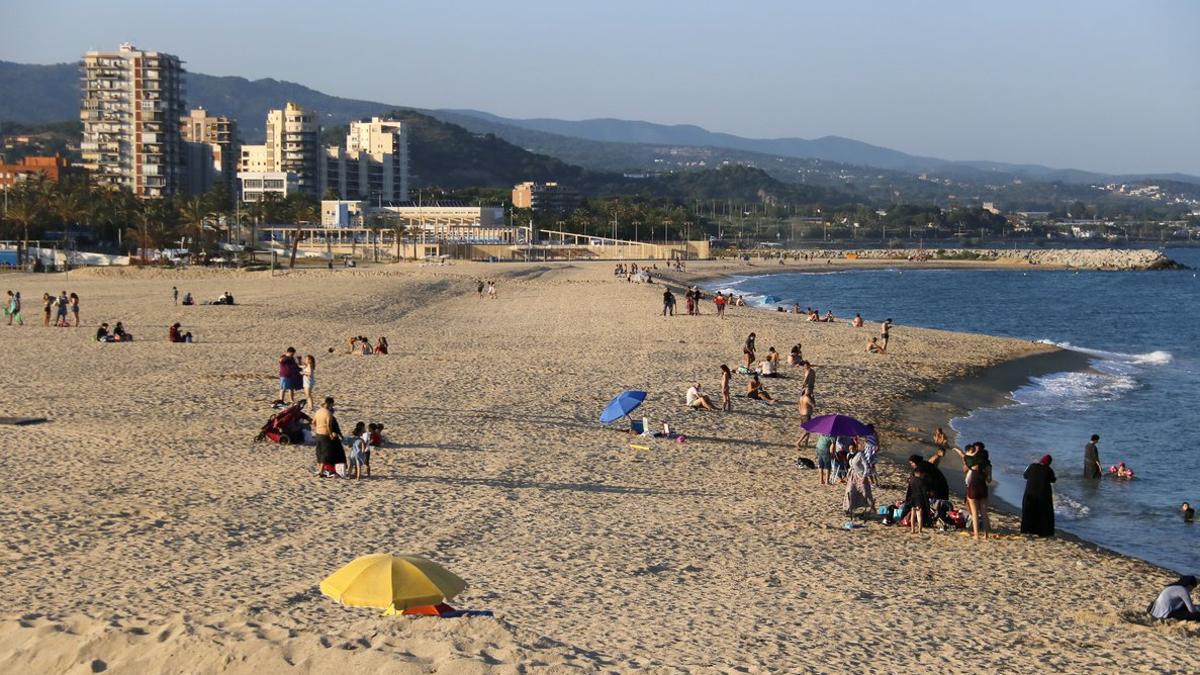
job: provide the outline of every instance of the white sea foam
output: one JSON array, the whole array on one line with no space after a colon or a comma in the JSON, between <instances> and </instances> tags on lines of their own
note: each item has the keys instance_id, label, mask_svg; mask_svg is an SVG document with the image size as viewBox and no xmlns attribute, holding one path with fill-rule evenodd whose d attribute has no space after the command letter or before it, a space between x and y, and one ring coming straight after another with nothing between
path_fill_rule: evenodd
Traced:
<instances>
[{"instance_id":1,"label":"white sea foam","mask_svg":"<svg viewBox=\"0 0 1200 675\"><path fill-rule=\"evenodd\" d=\"M1132 354L1093 349L1077 346L1069 342L1057 342L1046 339L1037 341L1043 344L1049 344L1106 360L1139 365L1165 365L1173 362L1173 355L1166 351L1160 350L1139 354Z\"/></svg>"},{"instance_id":2,"label":"white sea foam","mask_svg":"<svg viewBox=\"0 0 1200 675\"><path fill-rule=\"evenodd\" d=\"M1090 508L1083 504L1060 492L1056 492L1054 499L1055 504L1054 508L1056 515L1068 520L1080 520L1086 518L1090 515Z\"/></svg>"},{"instance_id":3,"label":"white sea foam","mask_svg":"<svg viewBox=\"0 0 1200 675\"><path fill-rule=\"evenodd\" d=\"M1030 384L1020 388L1012 396L1013 400L1025 405L1031 405L1065 407L1072 409L1086 409L1098 400L1112 400L1118 398L1135 389L1139 386L1138 380L1130 374L1098 372L1067 372L1032 378Z\"/></svg>"}]
</instances>

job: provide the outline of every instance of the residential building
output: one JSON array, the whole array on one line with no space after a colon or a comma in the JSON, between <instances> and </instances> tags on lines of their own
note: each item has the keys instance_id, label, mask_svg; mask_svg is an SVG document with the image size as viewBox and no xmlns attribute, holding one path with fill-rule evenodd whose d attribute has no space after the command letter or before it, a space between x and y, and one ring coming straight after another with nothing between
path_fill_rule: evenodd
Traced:
<instances>
[{"instance_id":1,"label":"residential building","mask_svg":"<svg viewBox=\"0 0 1200 675\"><path fill-rule=\"evenodd\" d=\"M241 184L240 194L242 202L257 202L263 200L266 194L273 194L277 199L282 200L292 194L299 192L299 181L296 175L290 172L239 172L238 177Z\"/></svg>"},{"instance_id":2,"label":"residential building","mask_svg":"<svg viewBox=\"0 0 1200 675\"><path fill-rule=\"evenodd\" d=\"M237 136L237 122L230 117L212 115L203 109L194 109L181 119L182 134L185 142L189 144L188 153L189 157L188 168L189 184L193 193L208 192L214 185L221 184L231 196L237 193L237 174L241 157L240 147Z\"/></svg>"},{"instance_id":3,"label":"residential building","mask_svg":"<svg viewBox=\"0 0 1200 675\"><path fill-rule=\"evenodd\" d=\"M57 183L64 176L74 171L69 159L56 155L51 157L33 156L26 156L19 163L7 164L0 163L0 186L5 188L13 186L19 182L36 178L39 174L45 176L50 182Z\"/></svg>"},{"instance_id":4,"label":"residential building","mask_svg":"<svg viewBox=\"0 0 1200 675\"><path fill-rule=\"evenodd\" d=\"M184 150L179 121L184 111L183 67L178 57L165 53L139 50L130 43L124 43L115 51L88 51L83 58L82 102L81 117L83 132L81 147L82 165L93 173L98 182L131 190L138 198L154 198L171 196L181 191L184 177Z\"/></svg>"},{"instance_id":5,"label":"residential building","mask_svg":"<svg viewBox=\"0 0 1200 675\"><path fill-rule=\"evenodd\" d=\"M349 126L344 147L325 147L322 156L321 176L322 195L331 192L343 200L363 199L377 203L408 200L408 149L406 128L401 122L385 120L375 117L368 121L352 122Z\"/></svg>"},{"instance_id":6,"label":"residential building","mask_svg":"<svg viewBox=\"0 0 1200 675\"><path fill-rule=\"evenodd\" d=\"M515 208L530 209L534 211L545 211L567 213L574 211L581 204L581 196L577 191L555 182L540 183L532 182L524 182L514 187L512 193L512 201Z\"/></svg>"},{"instance_id":7,"label":"residential building","mask_svg":"<svg viewBox=\"0 0 1200 675\"><path fill-rule=\"evenodd\" d=\"M328 228L355 228L362 227L362 215L364 204L361 200L321 200L321 226Z\"/></svg>"},{"instance_id":8,"label":"residential building","mask_svg":"<svg viewBox=\"0 0 1200 675\"><path fill-rule=\"evenodd\" d=\"M316 198L320 196L320 174L321 156L319 141L321 130L318 113L305 110L289 100L283 109L269 110L266 121L265 143L261 145L245 145L241 147L238 171L242 173L290 173L295 176L298 191Z\"/></svg>"}]
</instances>

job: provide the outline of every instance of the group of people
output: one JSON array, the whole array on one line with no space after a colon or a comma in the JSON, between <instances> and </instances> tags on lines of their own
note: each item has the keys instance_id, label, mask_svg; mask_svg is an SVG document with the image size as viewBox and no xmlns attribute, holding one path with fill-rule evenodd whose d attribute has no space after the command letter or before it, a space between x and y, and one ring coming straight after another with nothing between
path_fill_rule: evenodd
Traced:
<instances>
[{"instance_id":1,"label":"group of people","mask_svg":"<svg viewBox=\"0 0 1200 675\"><path fill-rule=\"evenodd\" d=\"M114 342L129 342L133 340L133 335L125 330L122 322L118 321L110 332L109 325L107 322L101 323L96 332L95 339L99 342L111 343Z\"/></svg>"},{"instance_id":2,"label":"group of people","mask_svg":"<svg viewBox=\"0 0 1200 675\"><path fill-rule=\"evenodd\" d=\"M43 293L43 325L47 327L51 326L51 317L54 316L53 325L57 327L79 327L80 309L79 297L76 293L63 290L57 297L47 293ZM69 319L68 314L73 320L73 325Z\"/></svg>"},{"instance_id":3,"label":"group of people","mask_svg":"<svg viewBox=\"0 0 1200 675\"><path fill-rule=\"evenodd\" d=\"M312 431L316 444L315 452L318 467L316 475L323 478L339 478L338 466L344 464L347 478L361 479L371 477L371 453L382 446L383 423L356 423L349 438L345 438L335 414L336 410L334 397L326 397L312 419ZM349 441L350 453L347 458L345 443Z\"/></svg>"},{"instance_id":4,"label":"group of people","mask_svg":"<svg viewBox=\"0 0 1200 675\"><path fill-rule=\"evenodd\" d=\"M497 299L497 291L495 281L490 280L486 281L479 279L476 284L476 288L479 299L483 299L485 295L490 299Z\"/></svg>"},{"instance_id":5,"label":"group of people","mask_svg":"<svg viewBox=\"0 0 1200 675\"><path fill-rule=\"evenodd\" d=\"M315 357L310 354L303 357L302 361L298 361L296 357L296 350L292 347L288 347L278 360L279 390L279 397L274 403L275 407L282 407L287 404L285 397L289 399L292 405L296 402L296 391L302 391L310 411L316 411L316 405L313 392L315 388Z\"/></svg>"},{"instance_id":6,"label":"group of people","mask_svg":"<svg viewBox=\"0 0 1200 675\"><path fill-rule=\"evenodd\" d=\"M351 336L348 340L348 353L360 355L387 355L389 352L389 345L386 337L380 336L373 346L370 339L365 336Z\"/></svg>"}]
</instances>

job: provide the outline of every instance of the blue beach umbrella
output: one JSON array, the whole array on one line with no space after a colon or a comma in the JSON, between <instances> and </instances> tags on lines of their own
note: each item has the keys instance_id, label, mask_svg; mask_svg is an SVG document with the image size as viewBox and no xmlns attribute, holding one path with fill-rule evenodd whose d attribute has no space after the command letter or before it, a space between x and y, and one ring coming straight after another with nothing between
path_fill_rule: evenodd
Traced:
<instances>
[{"instance_id":1,"label":"blue beach umbrella","mask_svg":"<svg viewBox=\"0 0 1200 675\"><path fill-rule=\"evenodd\" d=\"M625 417L642 404L648 394L644 391L628 390L622 392L609 402L600 416L600 423L609 424L623 417Z\"/></svg>"}]
</instances>

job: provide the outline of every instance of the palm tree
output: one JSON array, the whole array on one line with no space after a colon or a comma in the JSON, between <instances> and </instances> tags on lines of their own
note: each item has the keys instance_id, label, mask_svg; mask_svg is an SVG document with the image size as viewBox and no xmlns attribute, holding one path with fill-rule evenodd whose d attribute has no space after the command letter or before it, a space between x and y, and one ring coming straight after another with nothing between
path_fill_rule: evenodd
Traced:
<instances>
[{"instance_id":1,"label":"palm tree","mask_svg":"<svg viewBox=\"0 0 1200 675\"><path fill-rule=\"evenodd\" d=\"M189 250L196 254L198 244L200 252L207 250L205 225L212 215L206 211L206 200L200 196L193 196L182 203L181 214L185 229L189 236L190 242Z\"/></svg>"}]
</instances>

